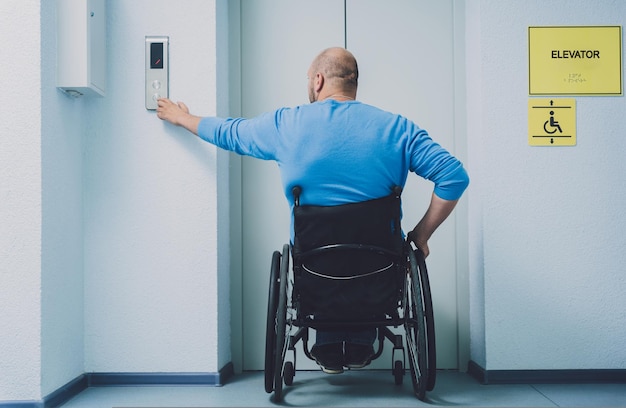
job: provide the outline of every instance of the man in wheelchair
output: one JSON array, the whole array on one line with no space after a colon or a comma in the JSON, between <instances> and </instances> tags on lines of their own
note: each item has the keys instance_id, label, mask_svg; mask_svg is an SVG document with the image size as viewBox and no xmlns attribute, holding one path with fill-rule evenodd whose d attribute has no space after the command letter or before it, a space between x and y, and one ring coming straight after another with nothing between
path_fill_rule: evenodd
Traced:
<instances>
[{"instance_id":1,"label":"man in wheelchair","mask_svg":"<svg viewBox=\"0 0 626 408\"><path fill-rule=\"evenodd\" d=\"M408 234L408 238L428 257L429 251L428 242L432 234L450 214L469 183L469 178L461 162L433 140L427 132L405 117L384 111L356 100L359 73L356 58L345 48L329 48L320 53L313 61L308 71L308 94L310 103L292 108L282 108L248 119L240 118L201 117L190 114L185 103L175 103L168 99L159 99L157 113L159 118L186 129L208 142L227 150L261 159L276 161L280 169L285 195L293 210L295 205L292 190L296 185L302 187L302 193L298 198L301 204L320 206L335 206L377 199L388 196L394 186L404 187L409 171L434 183L434 189L429 207L421 220ZM358 368L368 365L374 355L373 344L376 338L376 328L347 330L316 330L316 342L310 352L325 373L341 373L345 367Z\"/></svg>"}]
</instances>

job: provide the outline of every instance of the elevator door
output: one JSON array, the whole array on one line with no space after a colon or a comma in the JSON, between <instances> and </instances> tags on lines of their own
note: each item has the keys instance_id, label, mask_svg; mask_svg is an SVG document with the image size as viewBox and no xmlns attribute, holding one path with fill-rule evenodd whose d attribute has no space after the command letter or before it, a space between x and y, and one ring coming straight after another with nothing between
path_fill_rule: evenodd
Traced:
<instances>
[{"instance_id":1,"label":"elevator door","mask_svg":"<svg viewBox=\"0 0 626 408\"><path fill-rule=\"evenodd\" d=\"M452 151L454 146L454 54L452 1L402 0L241 0L242 92L242 115L247 118L280 107L307 103L307 70L311 61L318 52L330 46L347 46L356 56L361 71L357 99L407 116L424 128L445 147ZM281 188L279 172L275 163L245 158L242 161L243 287L242 291L243 335L242 365L244 370L263 370L264 360L265 325L271 253L289 240L289 210ZM428 259L435 312L439 368L457 368L456 239L455 223L451 218L437 231L430 244L431 254ZM432 184L410 175L403 196L403 228L408 232L426 210L432 191ZM372 363L372 368L390 369L391 354L389 349L385 355ZM300 352L297 361L297 369L317 368Z\"/></svg>"}]
</instances>

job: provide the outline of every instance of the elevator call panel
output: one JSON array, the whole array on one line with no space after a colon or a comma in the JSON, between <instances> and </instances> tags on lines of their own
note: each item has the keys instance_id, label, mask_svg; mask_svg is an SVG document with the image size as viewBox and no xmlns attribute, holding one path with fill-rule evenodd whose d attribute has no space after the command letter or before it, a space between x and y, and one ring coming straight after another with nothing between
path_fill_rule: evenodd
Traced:
<instances>
[{"instance_id":1,"label":"elevator call panel","mask_svg":"<svg viewBox=\"0 0 626 408\"><path fill-rule=\"evenodd\" d=\"M146 36L145 41L145 69L146 73L145 78L145 101L146 109L151 110L156 110L158 106L157 99L164 97L169 97L169 37L165 36Z\"/></svg>"}]
</instances>

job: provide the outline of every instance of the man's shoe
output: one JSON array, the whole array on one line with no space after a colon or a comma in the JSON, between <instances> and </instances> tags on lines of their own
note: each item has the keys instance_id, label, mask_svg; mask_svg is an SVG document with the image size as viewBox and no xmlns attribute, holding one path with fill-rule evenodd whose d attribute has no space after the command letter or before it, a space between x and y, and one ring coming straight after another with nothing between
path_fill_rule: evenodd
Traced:
<instances>
[{"instance_id":1,"label":"man's shoe","mask_svg":"<svg viewBox=\"0 0 626 408\"><path fill-rule=\"evenodd\" d=\"M344 365L349 368L362 368L369 365L375 353L372 345L366 346L367 345L354 344L346 343L345 348L345 356Z\"/></svg>"},{"instance_id":2,"label":"man's shoe","mask_svg":"<svg viewBox=\"0 0 626 408\"><path fill-rule=\"evenodd\" d=\"M343 343L333 343L335 344L319 345L314 345L311 350L311 355L324 372L328 374L338 374L343 373Z\"/></svg>"}]
</instances>

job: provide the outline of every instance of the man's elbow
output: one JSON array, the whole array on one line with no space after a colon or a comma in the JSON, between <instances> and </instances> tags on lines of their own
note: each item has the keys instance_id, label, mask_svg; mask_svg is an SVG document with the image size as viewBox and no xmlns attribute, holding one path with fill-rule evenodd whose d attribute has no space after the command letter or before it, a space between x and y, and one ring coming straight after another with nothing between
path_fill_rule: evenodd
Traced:
<instances>
[{"instance_id":1,"label":"man's elbow","mask_svg":"<svg viewBox=\"0 0 626 408\"><path fill-rule=\"evenodd\" d=\"M435 194L440 198L445 200L454 201L460 199L463 194L469 185L470 181L467 171L460 165L446 180L435 185Z\"/></svg>"}]
</instances>

